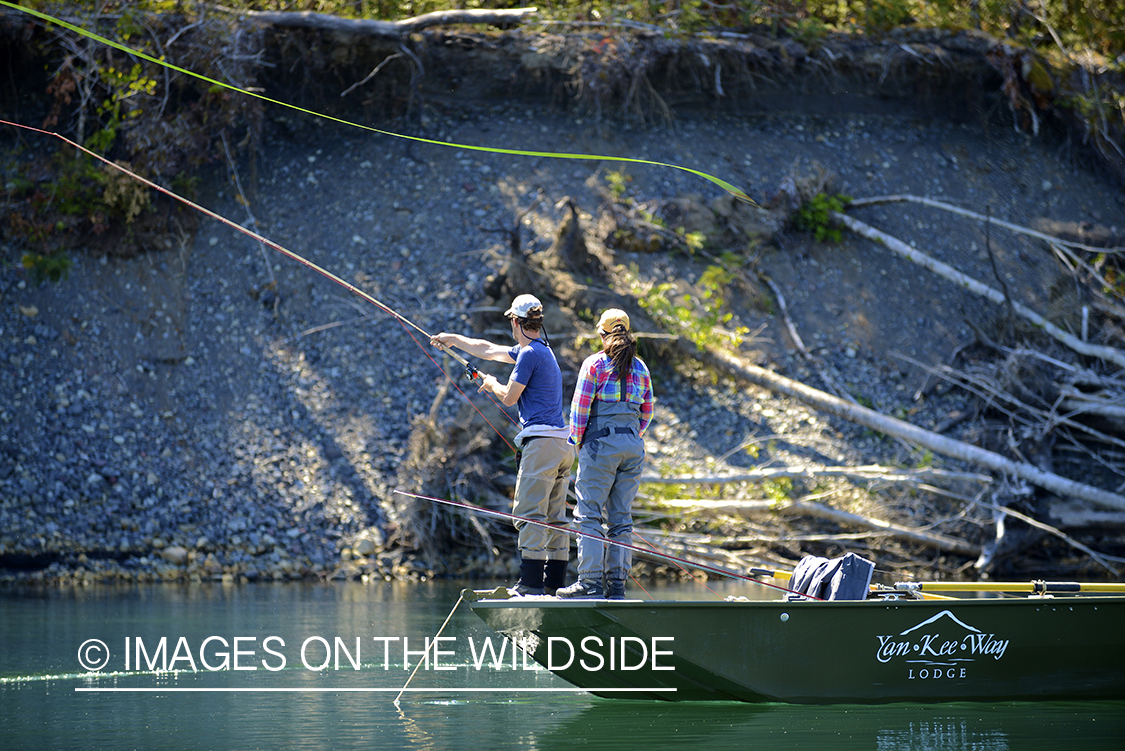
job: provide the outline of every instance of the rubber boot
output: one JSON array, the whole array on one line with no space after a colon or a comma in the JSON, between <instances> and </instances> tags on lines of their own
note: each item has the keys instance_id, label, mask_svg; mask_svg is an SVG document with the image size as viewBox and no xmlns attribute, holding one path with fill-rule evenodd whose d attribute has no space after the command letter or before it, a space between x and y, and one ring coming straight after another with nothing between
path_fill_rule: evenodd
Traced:
<instances>
[{"instance_id":1,"label":"rubber boot","mask_svg":"<svg viewBox=\"0 0 1125 751\"><path fill-rule=\"evenodd\" d=\"M547 559L544 572L544 591L553 595L558 589L563 588L566 584L566 575L569 561L565 560L561 560Z\"/></svg>"},{"instance_id":2,"label":"rubber boot","mask_svg":"<svg viewBox=\"0 0 1125 751\"><path fill-rule=\"evenodd\" d=\"M556 596L560 598L585 599L604 599L605 594L603 585L601 581L597 581L581 579L565 588L557 589Z\"/></svg>"},{"instance_id":3,"label":"rubber boot","mask_svg":"<svg viewBox=\"0 0 1125 751\"><path fill-rule=\"evenodd\" d=\"M512 589L518 596L545 595L544 584L544 571L545 561L541 559L522 559L520 566L521 573L519 581Z\"/></svg>"}]
</instances>

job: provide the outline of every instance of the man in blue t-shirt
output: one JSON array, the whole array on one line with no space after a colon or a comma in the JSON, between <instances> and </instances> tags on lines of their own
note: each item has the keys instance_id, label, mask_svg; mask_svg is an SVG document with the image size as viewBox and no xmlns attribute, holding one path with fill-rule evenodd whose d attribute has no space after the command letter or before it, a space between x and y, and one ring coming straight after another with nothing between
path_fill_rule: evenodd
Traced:
<instances>
[{"instance_id":1,"label":"man in blue t-shirt","mask_svg":"<svg viewBox=\"0 0 1125 751\"><path fill-rule=\"evenodd\" d=\"M543 331L543 305L534 295L523 294L516 297L506 313L516 345L509 347L445 332L432 336L431 345L441 347L454 346L475 357L515 365L507 383L503 384L493 376L483 374L479 390L493 394L507 407L516 403L522 430L516 435L516 447L522 451L514 497L514 515L522 518L516 521L520 559L520 580L512 589L517 595L541 595L554 592L565 584L569 552L565 500L576 448L568 443L569 431L563 419L563 396L561 371Z\"/></svg>"}]
</instances>

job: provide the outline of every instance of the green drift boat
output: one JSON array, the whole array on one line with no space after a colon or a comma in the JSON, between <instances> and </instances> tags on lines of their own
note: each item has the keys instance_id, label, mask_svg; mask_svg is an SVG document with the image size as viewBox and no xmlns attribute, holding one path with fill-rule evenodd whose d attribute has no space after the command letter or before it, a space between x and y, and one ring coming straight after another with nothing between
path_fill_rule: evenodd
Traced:
<instances>
[{"instance_id":1,"label":"green drift boat","mask_svg":"<svg viewBox=\"0 0 1125 751\"><path fill-rule=\"evenodd\" d=\"M539 664L570 683L599 696L645 700L840 703L1125 699L1125 597L1080 594L1056 596L1047 592L1082 591L1090 585L1037 583L1022 586L1031 596L963 599L895 589L874 589L866 599L846 601L789 600L773 601L648 601L566 600L549 597L506 597L505 591L463 593L471 608L491 628L519 645Z\"/></svg>"}]
</instances>

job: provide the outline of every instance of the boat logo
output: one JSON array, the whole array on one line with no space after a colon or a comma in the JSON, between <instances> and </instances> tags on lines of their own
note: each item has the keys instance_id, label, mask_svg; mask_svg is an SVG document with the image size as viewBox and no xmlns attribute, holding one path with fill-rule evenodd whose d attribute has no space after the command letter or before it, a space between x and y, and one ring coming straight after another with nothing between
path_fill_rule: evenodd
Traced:
<instances>
[{"instance_id":1,"label":"boat logo","mask_svg":"<svg viewBox=\"0 0 1125 751\"><path fill-rule=\"evenodd\" d=\"M900 660L908 667L908 679L967 678L970 664L982 659L1001 660L1010 642L965 623L948 610L943 611L895 635L878 635L877 661L885 664Z\"/></svg>"}]
</instances>

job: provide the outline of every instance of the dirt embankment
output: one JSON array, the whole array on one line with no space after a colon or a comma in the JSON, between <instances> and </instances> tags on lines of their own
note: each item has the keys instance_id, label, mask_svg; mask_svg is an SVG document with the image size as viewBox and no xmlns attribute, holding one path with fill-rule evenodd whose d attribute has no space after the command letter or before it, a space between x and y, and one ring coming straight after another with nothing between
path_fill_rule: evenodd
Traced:
<instances>
[{"instance_id":1,"label":"dirt embankment","mask_svg":"<svg viewBox=\"0 0 1125 751\"><path fill-rule=\"evenodd\" d=\"M238 192L228 165L200 186L200 201L262 233L378 296L429 331L455 330L499 338L493 294L506 294L498 276L516 253L548 254L574 205L582 237L609 271L570 283L590 290L589 306L628 302L651 334L659 330L629 297L668 283L666 297L682 305L700 297L718 253L731 251L742 279L721 284L723 327L749 330L739 356L819 387L825 374L855 400L932 428L948 422L960 440L991 444L1008 429L1017 447L1034 438L1050 462L1049 442L980 408L980 394L942 384L928 373L1005 320L993 307L854 236L832 245L789 230L691 256L673 242L644 250L614 244L617 210L663 217L671 206L711 206L723 191L685 171L619 161L630 158L687 166L736 183L764 204L789 179L830 172L832 189L859 197L900 193L935 196L1031 226L1039 220L1116 232L1125 214L1114 180L1067 137L1066 117L1041 116L1039 138L1016 131L1003 76L986 58L996 43L976 36L919 31L879 42L840 40L816 49L747 38L686 42L646 37L425 32L407 54L383 41L288 30L261 36L259 81L269 96L431 141L423 143L370 133L266 104L262 137L232 163L247 185ZM439 385L443 382L408 336L303 267L283 262L226 227L206 221L195 234L169 233L134 259L76 255L71 277L62 284L36 288L13 265L3 269L4 394L0 557L44 577L255 578L505 572L504 530L404 503L393 492L436 477L451 490L504 494L503 442ZM915 546L841 520L809 521L809 501L983 545L993 540L992 512L949 496L1041 506L1033 491L976 484L925 490L911 482L812 479L708 485L702 500L770 501L763 517L680 515L679 498L651 493L642 516L668 544L701 555L718 532L739 562L790 563L803 552L833 554L849 548L904 568L931 554L950 573L973 563L972 556ZM968 471L726 377L653 346L660 412L648 441L651 475L736 474L761 469L871 465ZM1044 310L1057 300L1058 268L1043 244L944 214L893 206L864 209L863 219ZM543 294L557 305L549 330L572 381L594 310L564 306L565 295ZM1037 569L1087 573L1098 568L1053 537L1027 537ZM567 160L460 150L436 143L607 156L604 160ZM440 451L442 433L466 425L466 454ZM432 417L439 440L424 445L413 423ZM608 201L612 173L624 187L615 210ZM20 113L40 113L44 104L20 96ZM1113 326L1096 317L1093 336L1106 336ZM379 76L339 97L385 61ZM793 333L799 334L813 359L797 354Z\"/></svg>"}]
</instances>

